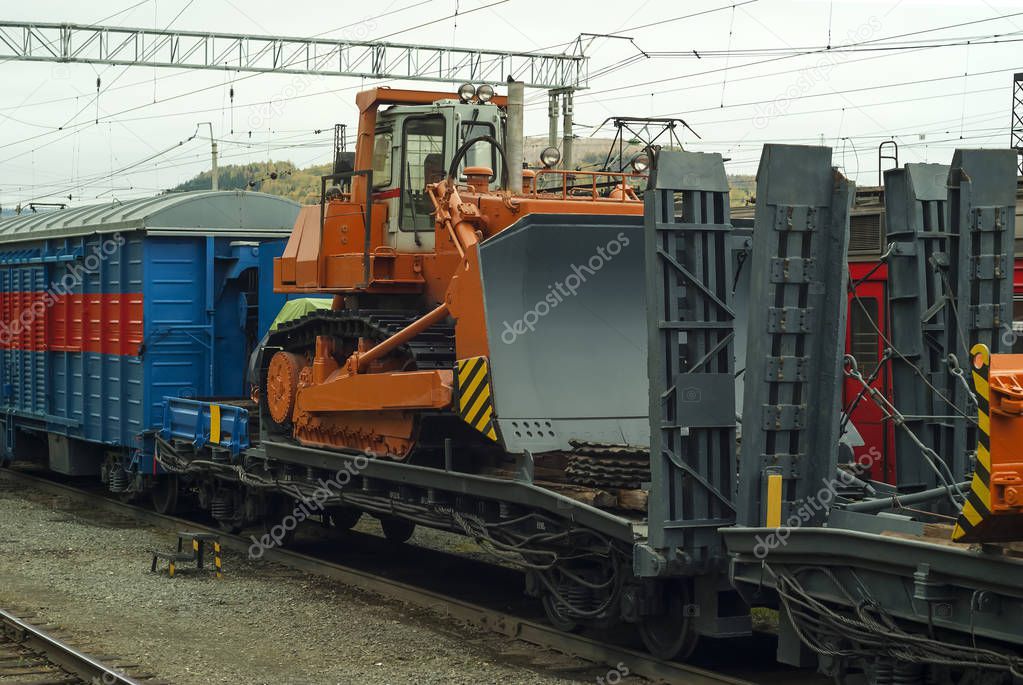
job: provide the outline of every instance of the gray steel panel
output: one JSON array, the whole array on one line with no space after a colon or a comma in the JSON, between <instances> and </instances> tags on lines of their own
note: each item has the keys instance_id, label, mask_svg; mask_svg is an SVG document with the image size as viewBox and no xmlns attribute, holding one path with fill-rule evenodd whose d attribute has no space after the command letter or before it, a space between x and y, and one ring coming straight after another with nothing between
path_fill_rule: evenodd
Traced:
<instances>
[{"instance_id":1,"label":"gray steel panel","mask_svg":"<svg viewBox=\"0 0 1023 685\"><path fill-rule=\"evenodd\" d=\"M971 636L992 638L1023 646L1023 632L1019 629L1023 606L1023 560L962 545L952 546L932 541L835 528L806 527L801 529L784 529L785 544L768 544L777 529L733 527L721 531L733 556L732 578L736 585L763 594L764 587L773 587L775 575L764 571L765 562L773 571L805 569L798 578L814 598L848 606L850 596L861 602L871 597L894 618L916 622L922 631L930 625L960 632L967 641ZM837 590L834 579L842 583L848 595ZM830 578L815 571L823 567L831 571Z\"/></svg>"},{"instance_id":2,"label":"gray steel panel","mask_svg":"<svg viewBox=\"0 0 1023 685\"><path fill-rule=\"evenodd\" d=\"M489 340L494 406L504 445L511 452L569 449L573 439L647 446L646 311L643 287L643 242L639 216L541 215L531 215L480 245L480 263Z\"/></svg>"},{"instance_id":3,"label":"gray steel panel","mask_svg":"<svg viewBox=\"0 0 1023 685\"><path fill-rule=\"evenodd\" d=\"M662 154L659 159L659 165L653 181L655 188L679 191L684 190L696 190L729 193L729 188L721 154L716 153L692 153L685 155Z\"/></svg>"},{"instance_id":4,"label":"gray steel panel","mask_svg":"<svg viewBox=\"0 0 1023 685\"><path fill-rule=\"evenodd\" d=\"M51 433L47 435L48 441L48 468L57 473L70 476L99 476L104 456L103 452L94 445L60 435Z\"/></svg>"},{"instance_id":5,"label":"gray steel panel","mask_svg":"<svg viewBox=\"0 0 1023 685\"><path fill-rule=\"evenodd\" d=\"M646 271L649 343L651 482L648 506L649 546L666 559L679 558L683 574L713 571L723 564L723 549L716 528L734 521L735 447L734 312L732 306L736 249L743 246L731 237L728 192L721 156L684 152L660 151L655 158L653 180L645 195ZM658 565L641 563L635 569L639 575L658 573Z\"/></svg>"},{"instance_id":6,"label":"gray steel panel","mask_svg":"<svg viewBox=\"0 0 1023 685\"><path fill-rule=\"evenodd\" d=\"M891 362L894 403L900 412L911 417L904 425L921 441L940 455L950 456L964 448L955 444L955 424L963 419L932 420L918 417L947 416L955 413L943 397L953 397L946 359L955 346L954 314L949 307L949 287L954 292L960 276L952 270L951 258L954 236L950 233L947 200L948 165L936 164L907 164L904 168L889 170L885 175L885 202L888 238L895 246L888 260L888 309L892 326L888 334L896 353ZM934 488L939 482L917 444L905 430L897 427L894 435L898 483L905 489ZM934 389L928 387L920 377L921 372ZM850 307L860 306L854 298Z\"/></svg>"},{"instance_id":7,"label":"gray steel panel","mask_svg":"<svg viewBox=\"0 0 1023 685\"><path fill-rule=\"evenodd\" d=\"M750 273L748 332L744 378L743 441L739 470L738 521L744 524L761 524L764 514L763 491L767 471L779 471L784 478L782 520L796 511L798 503L810 500L835 474L839 436L842 355L844 350L846 303L846 256L853 185L832 169L830 148L778 145L765 145L758 173L757 205ZM799 279L778 278L772 266L778 258L813 259L814 269Z\"/></svg>"},{"instance_id":8,"label":"gray steel panel","mask_svg":"<svg viewBox=\"0 0 1023 685\"><path fill-rule=\"evenodd\" d=\"M743 408L749 309L752 242L752 228L734 228L732 236L732 263L734 288L733 297L733 307L735 315L734 326L734 352L736 376L735 389L735 411L738 422L737 432L740 437L742 433L741 415Z\"/></svg>"},{"instance_id":9,"label":"gray steel panel","mask_svg":"<svg viewBox=\"0 0 1023 685\"><path fill-rule=\"evenodd\" d=\"M1013 336L1005 333L1011 333L1013 301L1013 270L1016 200L1016 155L1010 150L968 150L956 149L948 179L950 230L956 237L953 252L953 272L959 280L953 284L956 301L954 334L959 342L952 348L964 368L968 363L970 350L974 344L983 343L994 353L1011 352ZM951 459L952 475L957 481L967 479L974 471L967 454L976 449L977 440L975 424L962 421L956 424L955 450ZM952 383L950 389L959 412L974 416L974 406L960 383ZM985 273L975 268L975 260L984 256L1001 261L1002 268Z\"/></svg>"}]
</instances>

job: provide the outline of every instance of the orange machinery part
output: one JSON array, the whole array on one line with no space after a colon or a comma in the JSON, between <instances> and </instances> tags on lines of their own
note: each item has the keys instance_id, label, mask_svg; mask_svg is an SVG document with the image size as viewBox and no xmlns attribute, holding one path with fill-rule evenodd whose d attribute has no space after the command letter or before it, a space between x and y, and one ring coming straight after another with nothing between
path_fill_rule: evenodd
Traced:
<instances>
[{"instance_id":1,"label":"orange machinery part","mask_svg":"<svg viewBox=\"0 0 1023 685\"><path fill-rule=\"evenodd\" d=\"M990 487L990 508L993 514L1023 513L1023 354L996 354L991 356L991 365L989 374L990 400L990 454L991 464ZM1023 540L1023 529L1019 536Z\"/></svg>"}]
</instances>

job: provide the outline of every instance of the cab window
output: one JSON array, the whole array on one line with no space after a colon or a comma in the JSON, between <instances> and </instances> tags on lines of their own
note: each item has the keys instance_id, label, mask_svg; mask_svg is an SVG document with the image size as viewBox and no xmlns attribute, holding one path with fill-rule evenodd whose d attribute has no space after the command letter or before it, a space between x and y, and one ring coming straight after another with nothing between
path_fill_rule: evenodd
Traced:
<instances>
[{"instance_id":1,"label":"cab window","mask_svg":"<svg viewBox=\"0 0 1023 685\"><path fill-rule=\"evenodd\" d=\"M393 134L391 129L382 129L376 131L374 138L372 167L373 175L373 184L375 188L382 188L391 185L391 157Z\"/></svg>"},{"instance_id":2,"label":"cab window","mask_svg":"<svg viewBox=\"0 0 1023 685\"><path fill-rule=\"evenodd\" d=\"M478 166L489 167L495 174L499 173L497 167L497 153L490 142L480 142L473 145L468 151L464 160L459 169L459 174L463 175L465 167ZM495 136L495 131L493 125L487 122L471 121L462 122L460 144L484 136Z\"/></svg>"},{"instance_id":3,"label":"cab window","mask_svg":"<svg viewBox=\"0 0 1023 685\"><path fill-rule=\"evenodd\" d=\"M435 208L425 192L426 185L438 182L444 178L446 171L444 167L445 151L444 143L446 124L445 118L440 114L406 119L403 134L403 158L400 184L402 188L400 206L400 229L405 230L432 230L434 225L431 214Z\"/></svg>"}]
</instances>

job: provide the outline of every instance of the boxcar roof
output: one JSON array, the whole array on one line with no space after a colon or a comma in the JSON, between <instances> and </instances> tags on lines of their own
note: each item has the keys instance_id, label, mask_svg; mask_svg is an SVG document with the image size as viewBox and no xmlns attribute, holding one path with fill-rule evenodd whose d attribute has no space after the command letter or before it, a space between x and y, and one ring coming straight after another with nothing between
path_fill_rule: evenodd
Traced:
<instances>
[{"instance_id":1,"label":"boxcar roof","mask_svg":"<svg viewBox=\"0 0 1023 685\"><path fill-rule=\"evenodd\" d=\"M0 243L140 230L153 234L172 235L214 235L246 237L287 237L292 230L300 205L283 197L249 191L191 191L120 202L27 214L0 220Z\"/></svg>"}]
</instances>

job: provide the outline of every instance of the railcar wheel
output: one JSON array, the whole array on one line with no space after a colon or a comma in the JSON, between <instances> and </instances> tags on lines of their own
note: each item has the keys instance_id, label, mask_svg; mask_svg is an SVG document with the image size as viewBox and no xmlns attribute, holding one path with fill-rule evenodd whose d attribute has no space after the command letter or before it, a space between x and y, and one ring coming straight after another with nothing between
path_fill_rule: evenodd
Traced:
<instances>
[{"instance_id":1,"label":"railcar wheel","mask_svg":"<svg viewBox=\"0 0 1023 685\"><path fill-rule=\"evenodd\" d=\"M154 508L158 513L165 515L172 515L176 514L178 510L179 488L178 477L175 475L168 475L157 478L150 492L151 501Z\"/></svg>"},{"instance_id":2,"label":"railcar wheel","mask_svg":"<svg viewBox=\"0 0 1023 685\"><path fill-rule=\"evenodd\" d=\"M352 529L359 521L362 515L362 511L356 508L350 507L337 507L330 509L328 514L329 522L333 528L344 531Z\"/></svg>"},{"instance_id":3,"label":"railcar wheel","mask_svg":"<svg viewBox=\"0 0 1023 685\"><path fill-rule=\"evenodd\" d=\"M298 521L294 515L296 503L293 498L281 495L267 495L268 499L262 503L262 510L259 527L262 533L277 546L284 547L290 547L297 536ZM253 502L253 507L258 506Z\"/></svg>"},{"instance_id":4,"label":"railcar wheel","mask_svg":"<svg viewBox=\"0 0 1023 685\"><path fill-rule=\"evenodd\" d=\"M665 610L663 614L645 616L638 624L639 633L647 650L657 658L668 660L684 660L692 654L696 647L699 637L695 629L695 609L692 603L688 583L678 582L667 585L664 589Z\"/></svg>"},{"instance_id":5,"label":"railcar wheel","mask_svg":"<svg viewBox=\"0 0 1023 685\"><path fill-rule=\"evenodd\" d=\"M228 534L235 535L241 532L243 528L237 521L224 519L216 519L216 523L219 529Z\"/></svg>"},{"instance_id":6,"label":"railcar wheel","mask_svg":"<svg viewBox=\"0 0 1023 685\"><path fill-rule=\"evenodd\" d=\"M380 518L380 523L386 538L390 541L396 543L404 543L411 537L415 529L415 524L409 520L395 517Z\"/></svg>"}]
</instances>

